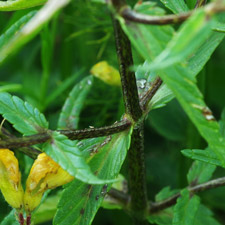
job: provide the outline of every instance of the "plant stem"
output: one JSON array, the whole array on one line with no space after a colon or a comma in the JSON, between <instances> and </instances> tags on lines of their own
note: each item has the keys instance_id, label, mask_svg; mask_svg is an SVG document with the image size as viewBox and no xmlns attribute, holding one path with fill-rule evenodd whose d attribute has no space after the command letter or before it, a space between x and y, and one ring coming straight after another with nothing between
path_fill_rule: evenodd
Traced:
<instances>
[{"instance_id":1,"label":"plant stem","mask_svg":"<svg viewBox=\"0 0 225 225\"><path fill-rule=\"evenodd\" d=\"M190 193L191 195L196 194L196 193L211 189L222 186L225 186L225 177L221 177L223 178L218 178L201 184L191 187L186 188L190 191ZM171 197L159 202L153 203L151 203L149 211L150 214L153 213L163 210L170 207L175 204L176 204L177 198L181 197L179 192Z\"/></svg>"},{"instance_id":2,"label":"plant stem","mask_svg":"<svg viewBox=\"0 0 225 225\"><path fill-rule=\"evenodd\" d=\"M82 139L98 137L106 136L121 132L130 128L131 124L131 122L125 119L118 122L117 122L110 126L107 126L99 128L88 128L81 130L60 130L59 132L62 134L66 135L69 139L74 140L82 140Z\"/></svg>"},{"instance_id":3,"label":"plant stem","mask_svg":"<svg viewBox=\"0 0 225 225\"><path fill-rule=\"evenodd\" d=\"M191 187L187 187L187 188L190 192L190 196L191 195L204 191L212 189L219 187L225 186L225 177L221 177L221 178L214 179L210 181L200 184ZM149 210L149 214L156 213L160 211L170 207L176 204L177 198L181 197L180 196L180 192L162 201L158 202L151 202L150 205ZM130 201L130 196L118 190L112 188L109 192L108 194L112 197L121 202L121 205L125 206L125 210Z\"/></svg>"},{"instance_id":4,"label":"plant stem","mask_svg":"<svg viewBox=\"0 0 225 225\"><path fill-rule=\"evenodd\" d=\"M124 119L110 126L107 126L99 128L89 128L81 130L58 130L61 134L66 135L69 139L74 140L82 140L82 139L98 137L106 136L121 132L130 128L131 124L131 122L126 119ZM21 137L22 138L11 137L4 140L0 140L0 148L17 148L31 146L31 145L43 143L51 139L51 131L47 132L29 136Z\"/></svg>"},{"instance_id":5,"label":"plant stem","mask_svg":"<svg viewBox=\"0 0 225 225\"><path fill-rule=\"evenodd\" d=\"M34 159L38 158L37 157L41 152L38 150L32 147L22 147L18 149L20 151L29 156L30 158ZM12 139L16 137L9 132L5 128L1 127L0 134L0 139L8 139L12 138Z\"/></svg>"},{"instance_id":6,"label":"plant stem","mask_svg":"<svg viewBox=\"0 0 225 225\"><path fill-rule=\"evenodd\" d=\"M174 14L162 16L154 16L138 13L130 9L130 7L124 3L124 1L121 2L123 3L118 4L119 0L112 0L112 4L115 6L117 13L125 19L125 20L130 21L136 23L148 24L153 25L160 25L173 24L180 23L188 19L195 11L196 10L193 10L186 12L178 14ZM214 14L219 13L225 11L225 7L223 3L218 0L218 1L212 3L207 5L204 9L206 13L206 15L210 17ZM206 2L203 0L199 0L199 3L197 3L196 7L203 5Z\"/></svg>"},{"instance_id":7,"label":"plant stem","mask_svg":"<svg viewBox=\"0 0 225 225\"><path fill-rule=\"evenodd\" d=\"M150 88L145 94L140 101L140 104L143 111L146 111L149 103L150 101L153 97L157 91L161 86L162 85L162 81L160 77L157 77L152 84Z\"/></svg>"},{"instance_id":8,"label":"plant stem","mask_svg":"<svg viewBox=\"0 0 225 225\"><path fill-rule=\"evenodd\" d=\"M148 203L146 180L145 166L144 153L144 142L143 121L141 124L134 128L131 138L131 144L130 148L128 152L129 177L129 189L131 197L130 205L131 215L134 221L134 224L137 225L145 224L144 217L145 219L146 211L148 206L147 201Z\"/></svg>"},{"instance_id":9,"label":"plant stem","mask_svg":"<svg viewBox=\"0 0 225 225\"><path fill-rule=\"evenodd\" d=\"M138 92L136 82L135 73L132 71L130 71L130 67L133 66L133 61L130 41L122 29L118 20L113 17L113 22L115 34L117 55L119 64L121 80L124 101L126 113L133 119L134 125L133 134L132 132L130 149L128 151L129 177L129 190L131 198L130 202L129 211L135 225L142 225L146 224L145 217L147 210L148 205L147 202L147 195L146 176L145 172L144 151L144 143L143 122L142 117L143 113L140 106ZM124 5L124 1L114 0L113 3L116 10Z\"/></svg>"},{"instance_id":10,"label":"plant stem","mask_svg":"<svg viewBox=\"0 0 225 225\"><path fill-rule=\"evenodd\" d=\"M121 78L121 80L123 95L126 113L131 116L131 118L135 121L139 120L140 119L142 115L142 111L139 102L136 80L134 72L129 69L133 65L133 61L130 42L126 35L123 31L117 19L113 18L113 22L115 34L116 46L117 53Z\"/></svg>"}]
</instances>

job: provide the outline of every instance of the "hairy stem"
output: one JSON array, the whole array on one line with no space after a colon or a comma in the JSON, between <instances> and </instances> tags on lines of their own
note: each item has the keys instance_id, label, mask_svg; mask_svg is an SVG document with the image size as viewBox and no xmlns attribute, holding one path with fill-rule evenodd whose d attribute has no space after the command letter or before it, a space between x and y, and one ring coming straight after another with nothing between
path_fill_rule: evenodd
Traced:
<instances>
[{"instance_id":1,"label":"hairy stem","mask_svg":"<svg viewBox=\"0 0 225 225\"><path fill-rule=\"evenodd\" d=\"M206 190L213 189L221 186L225 186L225 177L221 177L223 178L218 178L201 184L191 187L186 188L191 192L189 193L192 194L192 195ZM149 213L154 213L165 209L170 207L175 204L176 204L177 198L181 197L179 192L171 197L162 201L154 203L151 203L149 211Z\"/></svg>"},{"instance_id":2,"label":"hairy stem","mask_svg":"<svg viewBox=\"0 0 225 225\"><path fill-rule=\"evenodd\" d=\"M157 77L153 83L152 84L150 88L145 94L142 98L140 102L141 107L143 111L146 111L149 103L150 101L161 86L163 81L162 81L160 77Z\"/></svg>"},{"instance_id":3,"label":"hairy stem","mask_svg":"<svg viewBox=\"0 0 225 225\"><path fill-rule=\"evenodd\" d=\"M116 47L120 71L121 81L124 101L126 113L133 119L134 125L134 129L131 138L131 143L130 148L128 151L129 182L130 202L128 210L132 218L135 225L142 225L146 224L145 215L147 211L148 204L147 203L147 195L146 176L145 172L144 149L144 140L143 125L142 117L143 113L140 105L136 81L135 73L130 70L130 67L133 66L133 61L130 41L122 29L118 20L113 17L114 31L115 31ZM125 4L124 0L113 0L114 8L117 10Z\"/></svg>"},{"instance_id":4,"label":"hairy stem","mask_svg":"<svg viewBox=\"0 0 225 225\"><path fill-rule=\"evenodd\" d=\"M67 136L69 139L74 140L80 140L90 138L106 136L121 132L130 128L131 124L131 122L125 119L124 119L110 126L107 126L99 128L89 128L81 130L59 130L60 133ZM2 140L0 140L0 148L18 148L30 146L36 144L38 144L43 143L51 139L51 131L48 132L19 138L12 137L12 136L6 139Z\"/></svg>"},{"instance_id":5,"label":"hairy stem","mask_svg":"<svg viewBox=\"0 0 225 225\"><path fill-rule=\"evenodd\" d=\"M37 157L41 152L38 150L32 147L21 147L17 149L30 157L30 158L34 159L38 158ZM5 140L3 139L17 138L9 132L5 128L1 127L0 132L0 140L2 139Z\"/></svg>"},{"instance_id":6,"label":"hairy stem","mask_svg":"<svg viewBox=\"0 0 225 225\"><path fill-rule=\"evenodd\" d=\"M122 88L124 101L126 113L131 116L131 118L135 121L137 121L142 115L142 111L139 102L136 80L134 72L129 69L133 65L133 61L130 42L126 35L123 31L117 19L113 18L114 29L115 33L116 47L119 65L119 69L120 71Z\"/></svg>"},{"instance_id":7,"label":"hairy stem","mask_svg":"<svg viewBox=\"0 0 225 225\"><path fill-rule=\"evenodd\" d=\"M141 224L145 224L146 222L144 220L146 212L148 206L147 201L148 203L146 180L145 166L144 153L144 140L143 123L138 126L134 128L131 138L131 144L130 148L128 152L129 176L129 189L131 197L130 206L131 214L134 220L134 224L136 225Z\"/></svg>"}]
</instances>

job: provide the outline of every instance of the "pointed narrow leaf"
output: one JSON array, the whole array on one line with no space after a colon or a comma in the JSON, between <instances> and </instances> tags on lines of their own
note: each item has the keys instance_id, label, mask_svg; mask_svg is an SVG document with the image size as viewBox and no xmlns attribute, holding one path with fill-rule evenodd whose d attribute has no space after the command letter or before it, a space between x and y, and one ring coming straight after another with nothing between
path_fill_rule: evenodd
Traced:
<instances>
[{"instance_id":1,"label":"pointed narrow leaf","mask_svg":"<svg viewBox=\"0 0 225 225\"><path fill-rule=\"evenodd\" d=\"M173 37L174 31L173 27L169 25L164 26L146 25L131 22L127 23L126 22L123 18L120 18L120 22L123 29L137 50L139 51L145 60L146 58L149 62L153 60L161 52L166 48L167 44L171 39ZM157 12L158 8L152 6L152 12L150 11L151 14L147 13L150 15L158 15ZM135 10L141 13L142 13L141 6L140 9L136 6Z\"/></svg>"},{"instance_id":2,"label":"pointed narrow leaf","mask_svg":"<svg viewBox=\"0 0 225 225\"><path fill-rule=\"evenodd\" d=\"M206 41L211 31L212 24L214 21L208 19L204 11L198 11L185 22L177 32L166 48L166 49L148 66L154 70L159 68L162 69L177 63L182 62L187 59L187 57L194 53L198 47Z\"/></svg>"},{"instance_id":3,"label":"pointed narrow leaf","mask_svg":"<svg viewBox=\"0 0 225 225\"><path fill-rule=\"evenodd\" d=\"M188 11L189 9L187 5L184 0L160 0L165 6L166 7L172 11L172 12L176 13L180 13Z\"/></svg>"},{"instance_id":4,"label":"pointed narrow leaf","mask_svg":"<svg viewBox=\"0 0 225 225\"><path fill-rule=\"evenodd\" d=\"M121 25L123 29L128 36L134 46L139 53L142 57L150 62L160 54L166 47L168 43L171 39L174 32L172 26L152 26L148 25L136 24L131 22L127 23L122 19L120 19ZM205 41L202 42L202 44L199 44L199 48L195 50L190 58L186 60L185 68L190 69L189 73L193 76L197 75L209 59L211 55L216 48L223 39L224 38L224 34L217 33L210 31L208 36ZM151 100L150 104L153 108L157 108L163 106L173 98L173 93L172 95L169 88L166 83L165 86L160 88L157 92L153 99ZM146 63L143 66L143 72L149 72L152 68L146 65L150 64ZM156 103L159 102L159 104Z\"/></svg>"},{"instance_id":5,"label":"pointed narrow leaf","mask_svg":"<svg viewBox=\"0 0 225 225\"><path fill-rule=\"evenodd\" d=\"M156 213L150 214L147 218L147 220L151 223L161 225L170 225L172 224L173 214L173 206L171 207L166 209L158 212ZM155 201L157 202L165 200L165 199L170 197L178 192L178 190L171 190L170 187L164 187L155 197Z\"/></svg>"},{"instance_id":6,"label":"pointed narrow leaf","mask_svg":"<svg viewBox=\"0 0 225 225\"><path fill-rule=\"evenodd\" d=\"M201 161L207 163L209 163L213 165L223 167L221 162L218 158L217 156L212 150L208 149L204 150L194 149L193 150L189 149L186 149L181 151L183 155L192 159Z\"/></svg>"},{"instance_id":7,"label":"pointed narrow leaf","mask_svg":"<svg viewBox=\"0 0 225 225\"><path fill-rule=\"evenodd\" d=\"M212 54L224 38L225 36L225 34L220 33L212 31L211 30L210 34L207 39L198 49L192 56L188 59L187 66L192 74L192 76L196 76L202 69L206 63L210 58Z\"/></svg>"},{"instance_id":8,"label":"pointed narrow leaf","mask_svg":"<svg viewBox=\"0 0 225 225\"><path fill-rule=\"evenodd\" d=\"M186 189L181 192L181 197L179 197L175 206L174 209L173 225L194 225L194 220L200 204L200 199L199 197L194 195L195 196L190 197L189 191Z\"/></svg>"},{"instance_id":9,"label":"pointed narrow leaf","mask_svg":"<svg viewBox=\"0 0 225 225\"><path fill-rule=\"evenodd\" d=\"M11 54L17 50L29 41L36 35L39 33L42 28L55 14L57 12L64 7L71 1L69 0L59 0L61 1L55 0L48 0L48 1L29 22L25 25L9 40L7 42L0 50L0 64ZM27 0L25 1L29 2L27 1L31 2L33 1ZM15 2L13 1L7 1L10 2Z\"/></svg>"},{"instance_id":10,"label":"pointed narrow leaf","mask_svg":"<svg viewBox=\"0 0 225 225\"><path fill-rule=\"evenodd\" d=\"M0 36L0 49L4 47L4 45L6 45L9 40L10 42L10 39L14 37L19 30L21 30L22 27L35 15L37 11L32 11L30 12L24 16L22 17L18 20L4 33Z\"/></svg>"},{"instance_id":11,"label":"pointed narrow leaf","mask_svg":"<svg viewBox=\"0 0 225 225\"><path fill-rule=\"evenodd\" d=\"M11 224L15 225L19 225L19 223L16 219L15 213L16 213L14 209L4 218L4 219L0 224L1 225L13 225Z\"/></svg>"},{"instance_id":12,"label":"pointed narrow leaf","mask_svg":"<svg viewBox=\"0 0 225 225\"><path fill-rule=\"evenodd\" d=\"M4 118L13 124L14 128L25 135L30 135L43 132L48 128L48 123L45 118L43 114L38 111L38 109L34 108L28 103L15 96L11 96L10 94L6 93L0 93L0 114L2 114Z\"/></svg>"},{"instance_id":13,"label":"pointed narrow leaf","mask_svg":"<svg viewBox=\"0 0 225 225\"><path fill-rule=\"evenodd\" d=\"M10 1L11 0L7 1L0 1L0 11L11 11L25 9L25 8L29 8L44 4L47 0L31 0L33 1L29 0L16 0Z\"/></svg>"},{"instance_id":14,"label":"pointed narrow leaf","mask_svg":"<svg viewBox=\"0 0 225 225\"><path fill-rule=\"evenodd\" d=\"M70 93L64 105L59 119L58 126L59 129L64 129L68 128L73 129L77 129L79 120L79 115L83 105L85 99L90 89L93 82L93 77L91 76L87 76L89 77L85 78L74 87Z\"/></svg>"},{"instance_id":15,"label":"pointed narrow leaf","mask_svg":"<svg viewBox=\"0 0 225 225\"><path fill-rule=\"evenodd\" d=\"M193 225L220 225L220 223L213 218L213 213L205 206L201 204L199 207L195 217Z\"/></svg>"},{"instance_id":16,"label":"pointed narrow leaf","mask_svg":"<svg viewBox=\"0 0 225 225\"><path fill-rule=\"evenodd\" d=\"M70 185L65 188L58 206L58 210L53 225L87 225L91 224L95 215L103 200L105 195L110 188L110 185L88 185L78 180L74 180ZM130 143L130 139L131 131L126 131L119 134L113 135L111 141L109 137L104 140L100 142L95 139L80 142L79 146L83 151L87 158L87 161L91 168L99 178L104 179L115 179L118 175L122 165L125 159Z\"/></svg>"},{"instance_id":17,"label":"pointed narrow leaf","mask_svg":"<svg viewBox=\"0 0 225 225\"><path fill-rule=\"evenodd\" d=\"M211 165L211 164L198 161L195 161L192 165L187 175L188 183L193 185L194 184L199 184L203 183L207 181L211 178L214 171L215 171L216 167L215 165Z\"/></svg>"}]
</instances>

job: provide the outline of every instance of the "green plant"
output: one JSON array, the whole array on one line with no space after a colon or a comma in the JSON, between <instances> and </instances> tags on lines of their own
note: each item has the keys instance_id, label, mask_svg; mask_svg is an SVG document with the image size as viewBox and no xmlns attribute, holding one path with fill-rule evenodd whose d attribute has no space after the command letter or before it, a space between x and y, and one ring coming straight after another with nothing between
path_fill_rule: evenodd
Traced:
<instances>
[{"instance_id":1,"label":"green plant","mask_svg":"<svg viewBox=\"0 0 225 225\"><path fill-rule=\"evenodd\" d=\"M213 66L215 55L211 58L212 54L223 40L225 28L224 21L225 2L219 0L206 4L205 1L193 1L161 0L161 5L149 1L101 0L59 0L16 0L14 1L0 1L0 11L17 11L12 14L1 12L0 23L5 26L0 39L0 75L1 79L0 94L0 113L3 118L0 135L0 187L5 198L15 209L10 210L2 197L0 208L1 225L10 224L38 224L53 221L54 225L79 224L92 224L99 207L122 210L130 216L134 224L185 225L219 224L208 207L212 207L219 222L225 222L219 213L225 210L224 204L218 204L217 197L224 199L223 192L211 192L215 187L225 186L225 178L220 176L225 166L225 152L224 111L218 123L205 101L219 113L224 105L223 93L215 94L217 102L211 101L207 94L210 87L214 95L218 84L213 80L207 81L207 73L217 74L223 80L223 62L218 62L219 68ZM87 76L91 67L99 60L105 60L116 66L116 54L122 85L118 84L117 71L106 63L98 64L97 74L91 70L99 79L91 75ZM118 216L116 224L132 223L127 217L124 222ZM19 187L20 192L13 202L9 193L16 193ZM65 187L43 193L48 189L57 187L68 182ZM158 176L165 180L160 183L154 179ZM166 8L175 14L165 15ZM174 148L185 149L177 154ZM210 194L196 195L206 190ZM224 48L216 53L224 55ZM26 182L26 190L24 195L22 188ZM166 137L163 141L156 133ZM34 172L35 165L41 173ZM154 158L150 161L143 154ZM169 153L161 150L168 147ZM179 171L172 168L179 165ZM18 164L22 175L21 182ZM146 150L144 154L144 135ZM116 50L113 45L115 36ZM2 22L10 18L7 24ZM100 224L106 219L104 215ZM9 78L4 74L12 74Z\"/></svg>"}]
</instances>

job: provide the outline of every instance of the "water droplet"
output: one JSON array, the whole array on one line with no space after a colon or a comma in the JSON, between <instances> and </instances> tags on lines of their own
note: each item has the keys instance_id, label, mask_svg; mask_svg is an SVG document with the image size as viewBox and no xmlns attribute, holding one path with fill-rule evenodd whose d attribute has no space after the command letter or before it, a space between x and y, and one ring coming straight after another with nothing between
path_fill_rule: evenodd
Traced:
<instances>
[{"instance_id":1,"label":"water droplet","mask_svg":"<svg viewBox=\"0 0 225 225\"><path fill-rule=\"evenodd\" d=\"M137 84L138 88L143 89L146 87L146 83L147 83L146 79L139 79L141 80L137 80Z\"/></svg>"},{"instance_id":2,"label":"water droplet","mask_svg":"<svg viewBox=\"0 0 225 225\"><path fill-rule=\"evenodd\" d=\"M91 82L93 81L89 80L87 81L88 85L91 85L93 83Z\"/></svg>"}]
</instances>

